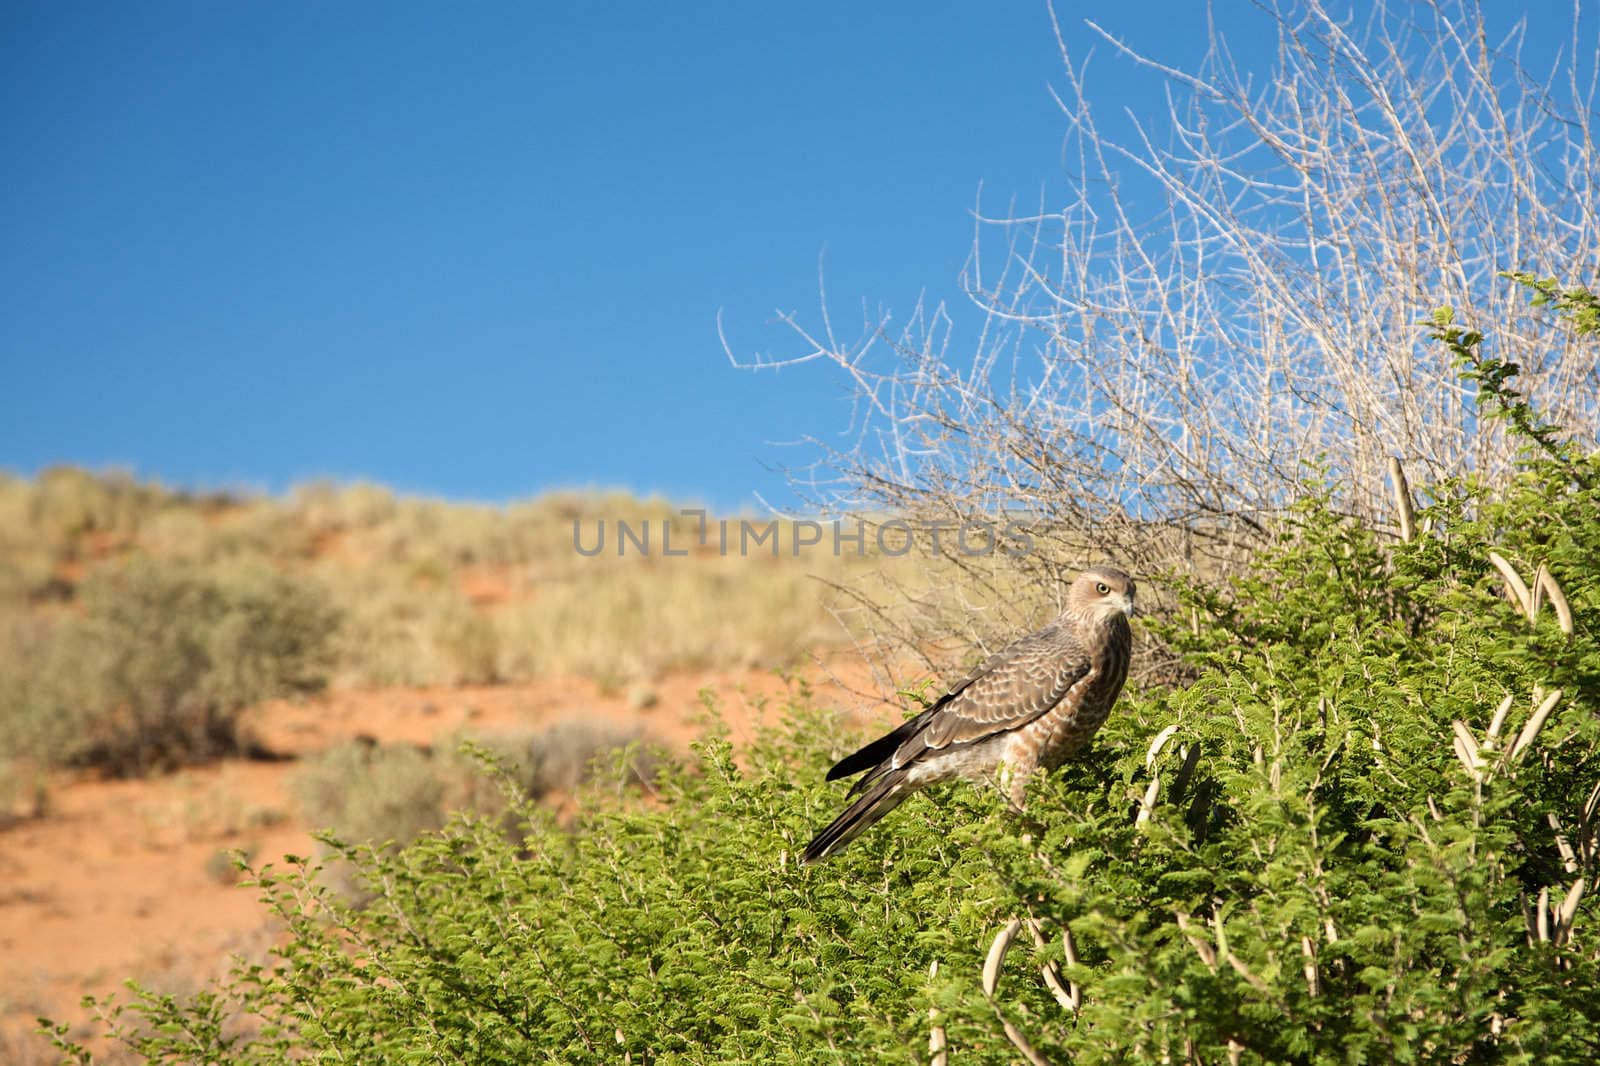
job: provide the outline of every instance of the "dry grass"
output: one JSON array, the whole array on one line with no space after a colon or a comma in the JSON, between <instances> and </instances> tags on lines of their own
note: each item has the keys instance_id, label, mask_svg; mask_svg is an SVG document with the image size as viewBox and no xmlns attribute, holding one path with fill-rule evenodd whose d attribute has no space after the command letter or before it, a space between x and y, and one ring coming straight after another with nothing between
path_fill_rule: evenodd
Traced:
<instances>
[{"instance_id":1,"label":"dry grass","mask_svg":"<svg viewBox=\"0 0 1600 1066\"><path fill-rule=\"evenodd\" d=\"M888 568L914 584L923 566L905 560L833 552L831 542L793 554L793 526L780 526L781 554L760 547L744 557L709 546L692 551L699 525L666 501L613 494L559 494L501 508L401 497L379 486L312 484L281 498L189 495L123 476L59 467L30 480L0 476L0 757L102 762L101 748L121 767L136 770L238 746L227 725L244 702L324 682L340 687L511 682L555 674L586 675L617 691L677 670L787 665L849 639L833 610L852 606L843 591ZM291 649L294 677L229 671L231 645L265 633ZM616 552L616 522L651 526L650 554ZM326 612L338 620L327 645L293 640L302 621ZM148 724L176 712L172 743L150 750ZM576 522L587 545L604 522L608 550L591 558L574 549ZM662 554L661 530L670 522L674 555Z\"/></svg>"}]
</instances>

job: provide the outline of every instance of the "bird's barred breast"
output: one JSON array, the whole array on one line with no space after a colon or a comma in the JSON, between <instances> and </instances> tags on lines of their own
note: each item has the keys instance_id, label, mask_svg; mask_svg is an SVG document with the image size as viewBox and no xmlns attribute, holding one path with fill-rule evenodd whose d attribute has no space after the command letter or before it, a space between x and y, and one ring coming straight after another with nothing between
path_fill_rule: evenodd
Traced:
<instances>
[{"instance_id":1,"label":"bird's barred breast","mask_svg":"<svg viewBox=\"0 0 1600 1066\"><path fill-rule=\"evenodd\" d=\"M1119 647L1112 644L1104 658L1097 660L1092 668L1054 709L1036 724L1041 725L1040 748L1036 765L1051 772L1085 746L1108 717L1126 677L1129 656Z\"/></svg>"}]
</instances>

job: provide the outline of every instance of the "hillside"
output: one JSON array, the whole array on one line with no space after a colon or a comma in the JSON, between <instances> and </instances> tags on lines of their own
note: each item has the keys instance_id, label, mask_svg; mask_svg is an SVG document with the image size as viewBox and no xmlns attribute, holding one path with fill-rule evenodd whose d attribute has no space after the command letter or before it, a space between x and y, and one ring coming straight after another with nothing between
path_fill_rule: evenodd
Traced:
<instances>
[{"instance_id":1,"label":"hillside","mask_svg":"<svg viewBox=\"0 0 1600 1066\"><path fill-rule=\"evenodd\" d=\"M25 1033L37 1013L76 1018L81 995L114 992L130 976L167 991L192 991L226 972L230 951L261 959L276 935L250 889L235 887L234 850L258 863L317 852L311 830L330 827L358 837L405 839L472 801L476 769L454 749L470 737L522 760L547 803L566 810L591 758L618 744L685 752L714 702L735 737L748 742L795 677L807 677L839 703L875 713L880 688L835 617L836 585L858 580L885 561L848 553L662 553L661 528L670 522L676 545L695 544L696 521L665 501L604 494L554 496L501 508L402 497L376 486L307 485L283 498L178 493L122 475L58 467L32 479L0 478L0 883L0 970L10 975L0 1002L0 1060L51 1061L41 1040ZM575 535L591 550L601 520L614 538L617 519L653 532L652 552L580 554Z\"/></svg>"}]
</instances>

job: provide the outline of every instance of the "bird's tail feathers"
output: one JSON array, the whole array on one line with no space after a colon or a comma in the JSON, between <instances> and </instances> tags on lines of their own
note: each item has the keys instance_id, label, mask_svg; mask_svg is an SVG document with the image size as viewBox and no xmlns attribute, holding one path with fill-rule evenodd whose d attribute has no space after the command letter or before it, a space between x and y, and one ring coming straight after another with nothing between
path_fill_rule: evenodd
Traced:
<instances>
[{"instance_id":1,"label":"bird's tail feathers","mask_svg":"<svg viewBox=\"0 0 1600 1066\"><path fill-rule=\"evenodd\" d=\"M878 767L890 759L906 740L923 729L941 704L936 704L907 720L892 731L878 738L842 759L827 772L826 779L830 781L860 773Z\"/></svg>"},{"instance_id":2,"label":"bird's tail feathers","mask_svg":"<svg viewBox=\"0 0 1600 1066\"><path fill-rule=\"evenodd\" d=\"M905 784L907 772L903 769L889 771L883 775L830 824L819 832L802 853L802 862L808 865L823 861L843 848L900 804L910 793Z\"/></svg>"}]
</instances>

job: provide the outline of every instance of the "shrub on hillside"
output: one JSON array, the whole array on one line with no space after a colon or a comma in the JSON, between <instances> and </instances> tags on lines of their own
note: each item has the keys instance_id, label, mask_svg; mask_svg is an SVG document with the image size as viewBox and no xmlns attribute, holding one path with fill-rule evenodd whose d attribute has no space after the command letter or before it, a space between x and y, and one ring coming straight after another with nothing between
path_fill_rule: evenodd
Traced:
<instances>
[{"instance_id":1,"label":"shrub on hillside","mask_svg":"<svg viewBox=\"0 0 1600 1066\"><path fill-rule=\"evenodd\" d=\"M96 570L81 587L82 613L50 621L31 616L16 623L6 653L15 671L15 683L0 688L0 743L4 750L58 763L101 766L116 773L139 773L246 750L239 717L247 707L271 698L313 691L323 684L336 617L315 588L251 566L210 571L136 557L123 565Z\"/></svg>"},{"instance_id":2,"label":"shrub on hillside","mask_svg":"<svg viewBox=\"0 0 1600 1066\"><path fill-rule=\"evenodd\" d=\"M515 819L507 816L517 796L534 802L555 795L571 795L598 771L613 770L608 776L624 784L647 783L657 764L639 729L624 729L602 720L573 717L538 730L467 738L461 745L448 743L434 751L403 744L378 744L364 740L344 744L311 759L297 771L291 785L305 821L356 848L386 850L411 843L426 832L441 828L455 811L472 811L477 818L503 818L506 830L517 833ZM368 899L351 864L335 859L329 862L328 880L344 897ZM497 777L484 773L484 760L496 767Z\"/></svg>"},{"instance_id":3,"label":"shrub on hillside","mask_svg":"<svg viewBox=\"0 0 1600 1066\"><path fill-rule=\"evenodd\" d=\"M390 568L351 571L333 562L318 567L320 576L341 602L349 605L335 643L340 684L377 685L482 684L502 679L498 664L501 642L493 620L477 612L449 579L448 571L424 570L420 575Z\"/></svg>"}]
</instances>

